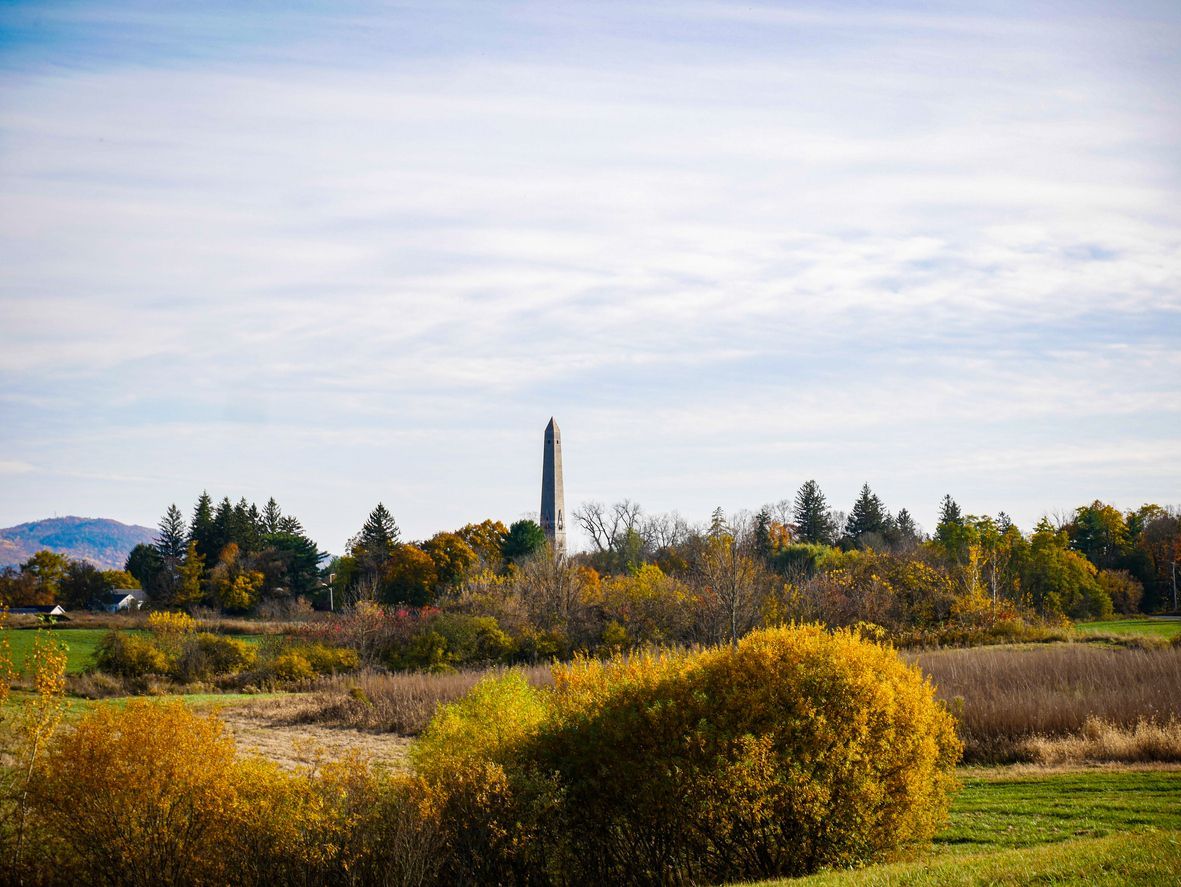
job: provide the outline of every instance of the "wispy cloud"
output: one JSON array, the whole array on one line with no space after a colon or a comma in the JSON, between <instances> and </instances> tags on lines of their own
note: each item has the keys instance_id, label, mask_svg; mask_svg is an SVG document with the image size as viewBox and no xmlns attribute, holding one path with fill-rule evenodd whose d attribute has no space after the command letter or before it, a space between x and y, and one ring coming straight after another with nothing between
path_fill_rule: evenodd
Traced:
<instances>
[{"instance_id":1,"label":"wispy cloud","mask_svg":"<svg viewBox=\"0 0 1181 887\"><path fill-rule=\"evenodd\" d=\"M489 513L510 517L536 507L536 436L551 412L560 415L571 450L569 495L628 496L689 513L783 497L814 474L839 498L869 479L930 522L942 487L998 501L1021 518L1090 497L1180 499L1181 385L1175 342L1181 327L1181 65L1173 55L1181 19L1168 5L1041 7L984 3L955 15L897 5L572 4L413 4L248 11L231 4L164 13L149 3L12 8L0 87L0 445L5 465L36 466L0 488L0 521L70 510L100 513L116 497L122 518L142 522L206 484L307 502L306 522L333 547L384 497L413 535ZM1033 466L1051 466L1061 479L1040 480Z\"/></svg>"}]
</instances>

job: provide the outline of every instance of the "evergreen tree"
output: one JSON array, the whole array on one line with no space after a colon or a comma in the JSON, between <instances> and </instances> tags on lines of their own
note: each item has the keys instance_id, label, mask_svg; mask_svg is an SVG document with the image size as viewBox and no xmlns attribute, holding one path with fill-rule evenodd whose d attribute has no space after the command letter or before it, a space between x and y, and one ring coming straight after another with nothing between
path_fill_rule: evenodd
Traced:
<instances>
[{"instance_id":1,"label":"evergreen tree","mask_svg":"<svg viewBox=\"0 0 1181 887\"><path fill-rule=\"evenodd\" d=\"M129 554L124 567L125 571L138 581L142 590L150 596L156 594L159 586L159 576L163 568L162 560L158 549L152 545L141 543L136 545Z\"/></svg>"},{"instance_id":2,"label":"evergreen tree","mask_svg":"<svg viewBox=\"0 0 1181 887\"><path fill-rule=\"evenodd\" d=\"M252 507L243 496L232 509L230 520L230 540L239 546L240 552L247 553L256 551L258 547L259 528L255 521L257 514L257 508L252 511Z\"/></svg>"},{"instance_id":3,"label":"evergreen tree","mask_svg":"<svg viewBox=\"0 0 1181 887\"><path fill-rule=\"evenodd\" d=\"M285 515L280 520L278 524L278 532L282 534L297 535L303 535L305 532L299 520L293 516Z\"/></svg>"},{"instance_id":4,"label":"evergreen tree","mask_svg":"<svg viewBox=\"0 0 1181 887\"><path fill-rule=\"evenodd\" d=\"M966 560L969 541L968 529L961 510L957 503L947 494L941 502L940 520L935 533L935 541L943 549L947 556L960 563Z\"/></svg>"},{"instance_id":5,"label":"evergreen tree","mask_svg":"<svg viewBox=\"0 0 1181 887\"><path fill-rule=\"evenodd\" d=\"M172 503L159 523L159 534L156 541L156 546L162 558L166 561L170 559L178 562L184 557L188 532L183 515L176 505Z\"/></svg>"},{"instance_id":6,"label":"evergreen tree","mask_svg":"<svg viewBox=\"0 0 1181 887\"><path fill-rule=\"evenodd\" d=\"M212 501L207 491L203 491L195 507L189 530L189 539L196 543L196 549L206 564L217 555L216 534Z\"/></svg>"},{"instance_id":7,"label":"evergreen tree","mask_svg":"<svg viewBox=\"0 0 1181 887\"><path fill-rule=\"evenodd\" d=\"M796 535L799 541L809 543L831 545L835 542L836 529L824 495L815 480L809 480L798 490L794 504L794 517L796 525Z\"/></svg>"},{"instance_id":8,"label":"evergreen tree","mask_svg":"<svg viewBox=\"0 0 1181 887\"><path fill-rule=\"evenodd\" d=\"M380 501L367 519L355 541L353 548L366 553L388 556L400 540L400 531L392 515Z\"/></svg>"},{"instance_id":9,"label":"evergreen tree","mask_svg":"<svg viewBox=\"0 0 1181 887\"><path fill-rule=\"evenodd\" d=\"M179 570L179 578L171 603L176 606L187 607L199 603L203 595L201 582L204 570L204 559L200 554L195 540L191 540L188 544L184 561Z\"/></svg>"},{"instance_id":10,"label":"evergreen tree","mask_svg":"<svg viewBox=\"0 0 1181 887\"><path fill-rule=\"evenodd\" d=\"M278 504L275 499L271 497L264 508L261 518L263 528L266 533L272 534L280 531L279 526L283 516Z\"/></svg>"},{"instance_id":11,"label":"evergreen tree","mask_svg":"<svg viewBox=\"0 0 1181 887\"><path fill-rule=\"evenodd\" d=\"M755 514L751 530L753 551L765 562L769 561L774 553L774 541L772 536L773 516L769 508L765 506Z\"/></svg>"},{"instance_id":12,"label":"evergreen tree","mask_svg":"<svg viewBox=\"0 0 1181 887\"><path fill-rule=\"evenodd\" d=\"M724 510L719 505L712 513L709 534L710 538L719 538L730 533Z\"/></svg>"},{"instance_id":13,"label":"evergreen tree","mask_svg":"<svg viewBox=\"0 0 1181 887\"><path fill-rule=\"evenodd\" d=\"M227 495L220 501L216 509L214 516L213 549L216 555L206 563L211 564L215 563L223 548L233 540L232 534L233 530L233 506Z\"/></svg>"},{"instance_id":14,"label":"evergreen tree","mask_svg":"<svg viewBox=\"0 0 1181 887\"><path fill-rule=\"evenodd\" d=\"M881 542L885 540L893 522L879 497L872 492L868 484L864 484L854 505L846 523L845 532L850 542L855 546L876 541ZM877 540L868 539L871 535L876 536Z\"/></svg>"},{"instance_id":15,"label":"evergreen tree","mask_svg":"<svg viewBox=\"0 0 1181 887\"><path fill-rule=\"evenodd\" d=\"M899 544L908 547L920 541L921 537L918 527L908 510L903 507L895 518L895 533Z\"/></svg>"},{"instance_id":16,"label":"evergreen tree","mask_svg":"<svg viewBox=\"0 0 1181 887\"><path fill-rule=\"evenodd\" d=\"M527 558L537 552L544 550L547 541L544 531L535 521L524 519L511 524L502 544L502 556L509 561L519 561Z\"/></svg>"}]
</instances>

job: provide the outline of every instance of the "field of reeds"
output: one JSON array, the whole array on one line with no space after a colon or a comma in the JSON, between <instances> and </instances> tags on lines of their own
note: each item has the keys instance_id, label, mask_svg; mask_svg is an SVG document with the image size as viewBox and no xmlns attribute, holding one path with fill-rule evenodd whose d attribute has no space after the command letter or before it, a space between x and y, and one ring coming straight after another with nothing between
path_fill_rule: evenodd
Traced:
<instances>
[{"instance_id":1,"label":"field of reeds","mask_svg":"<svg viewBox=\"0 0 1181 887\"><path fill-rule=\"evenodd\" d=\"M943 650L904 655L918 664L935 685L937 693L956 716L968 763L1100 761L1181 761L1181 648L1172 645L1154 649L1114 648L1090 644L1055 644L1026 647L989 647ZM322 679L298 706L285 706L284 721L312 723L413 736L422 731L438 704L456 701L488 672L475 671L435 674L366 671ZM552 681L548 665L527 669L528 681L539 686Z\"/></svg>"},{"instance_id":2,"label":"field of reeds","mask_svg":"<svg viewBox=\"0 0 1181 887\"><path fill-rule=\"evenodd\" d=\"M934 651L912 656L936 686L938 694L957 716L967 762L1059 761L1068 752L1076 759L1141 761L1181 759L1181 648L1172 646L1155 649L1115 649L1087 644L1064 644L1030 648L980 648Z\"/></svg>"}]
</instances>

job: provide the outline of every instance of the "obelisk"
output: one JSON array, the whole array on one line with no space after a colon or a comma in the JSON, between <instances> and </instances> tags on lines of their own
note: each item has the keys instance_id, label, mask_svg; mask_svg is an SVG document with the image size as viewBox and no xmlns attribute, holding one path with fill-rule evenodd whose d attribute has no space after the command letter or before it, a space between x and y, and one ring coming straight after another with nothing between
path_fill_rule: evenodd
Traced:
<instances>
[{"instance_id":1,"label":"obelisk","mask_svg":"<svg viewBox=\"0 0 1181 887\"><path fill-rule=\"evenodd\" d=\"M555 558L563 558L566 553L566 537L561 443L560 430L552 416L544 432L542 495L540 514L540 524L550 544Z\"/></svg>"}]
</instances>

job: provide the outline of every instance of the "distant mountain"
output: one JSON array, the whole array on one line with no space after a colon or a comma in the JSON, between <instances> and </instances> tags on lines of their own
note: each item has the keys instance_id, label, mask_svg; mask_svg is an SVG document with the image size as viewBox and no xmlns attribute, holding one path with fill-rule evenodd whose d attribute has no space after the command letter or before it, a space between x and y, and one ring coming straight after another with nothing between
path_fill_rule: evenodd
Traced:
<instances>
[{"instance_id":1,"label":"distant mountain","mask_svg":"<svg viewBox=\"0 0 1181 887\"><path fill-rule=\"evenodd\" d=\"M151 541L157 536L157 530L142 526L124 524L114 520L68 516L31 522L0 530L0 566L19 564L40 550L47 549L77 560L84 560L104 569L122 569L129 553L138 544Z\"/></svg>"}]
</instances>

